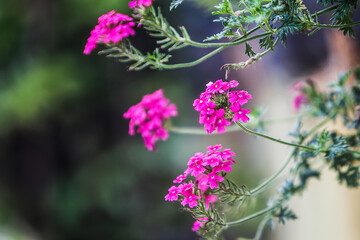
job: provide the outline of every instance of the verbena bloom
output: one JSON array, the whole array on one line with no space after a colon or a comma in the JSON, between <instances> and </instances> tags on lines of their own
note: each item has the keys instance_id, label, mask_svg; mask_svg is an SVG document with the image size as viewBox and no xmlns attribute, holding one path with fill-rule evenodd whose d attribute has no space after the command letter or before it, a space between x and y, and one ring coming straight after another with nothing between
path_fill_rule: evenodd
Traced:
<instances>
[{"instance_id":1,"label":"verbena bloom","mask_svg":"<svg viewBox=\"0 0 360 240\"><path fill-rule=\"evenodd\" d=\"M179 201L184 206L188 205L191 208L196 207L199 201L203 201L207 209L210 204L216 202L217 197L210 192L219 187L219 182L224 181L224 172L228 173L232 170L231 165L235 163L233 157L236 154L229 149L222 149L222 145L218 145L210 146L207 147L208 152L204 153L199 152L194 154L188 161L188 168L172 182L180 184L177 186L172 186L168 191L169 193L165 196L165 200L170 201ZM194 176L195 181L185 182L185 180L190 176Z\"/></svg>"},{"instance_id":2,"label":"verbena bloom","mask_svg":"<svg viewBox=\"0 0 360 240\"><path fill-rule=\"evenodd\" d=\"M169 135L167 130L164 126L164 121L172 117L177 116L177 109L175 104L171 103L168 99L164 97L162 88L153 93L146 95L142 98L141 102L129 108L129 110L123 115L125 119L130 119L129 126L129 134L134 136L135 132L135 128L138 127L136 132L141 134L143 138L146 148L150 151L155 150L155 145L156 141L161 140L165 141Z\"/></svg>"},{"instance_id":3,"label":"verbena bloom","mask_svg":"<svg viewBox=\"0 0 360 240\"><path fill-rule=\"evenodd\" d=\"M135 26L135 22L133 22L133 18L126 15L119 13L117 13L113 10L106 14L105 14L98 18L98 25L91 31L91 35L88 39L83 52L84 54L89 55L93 49L97 48L97 45L102 43L106 44L110 43L117 44L123 39L135 34L133 27Z\"/></svg>"},{"instance_id":4,"label":"verbena bloom","mask_svg":"<svg viewBox=\"0 0 360 240\"><path fill-rule=\"evenodd\" d=\"M308 103L308 99L305 93L304 92L304 82L302 81L298 81L300 82L296 82L291 88L290 91L298 92L295 98L293 100L293 108L297 111L300 109L302 104L304 104ZM308 81L310 81L309 79Z\"/></svg>"},{"instance_id":5,"label":"verbena bloom","mask_svg":"<svg viewBox=\"0 0 360 240\"><path fill-rule=\"evenodd\" d=\"M148 7L152 4L153 0L134 0L130 2L129 3L128 5L130 8L143 7L141 6Z\"/></svg>"},{"instance_id":6,"label":"verbena bloom","mask_svg":"<svg viewBox=\"0 0 360 240\"><path fill-rule=\"evenodd\" d=\"M217 80L215 83L211 82L208 83L205 92L201 93L200 98L195 100L193 104L195 110L200 112L199 121L200 124L204 124L204 129L209 133L213 133L216 129L218 133L222 133L226 131L226 126L230 126L232 121L236 122L240 120L244 122L250 121L247 115L252 111L242 108L243 105L247 103L253 97L245 91L230 91L230 89L236 87L240 84L236 81L225 82L221 80Z\"/></svg>"},{"instance_id":7,"label":"verbena bloom","mask_svg":"<svg viewBox=\"0 0 360 240\"><path fill-rule=\"evenodd\" d=\"M192 229L193 232L194 230L194 232L199 230L202 226L204 226L209 219L207 218L198 218L197 221L194 222Z\"/></svg>"}]
</instances>

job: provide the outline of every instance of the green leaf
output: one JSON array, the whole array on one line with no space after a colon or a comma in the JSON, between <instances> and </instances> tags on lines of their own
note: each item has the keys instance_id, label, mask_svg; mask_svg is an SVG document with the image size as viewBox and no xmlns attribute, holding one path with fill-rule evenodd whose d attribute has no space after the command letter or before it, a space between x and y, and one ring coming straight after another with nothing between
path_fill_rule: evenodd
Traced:
<instances>
[{"instance_id":1,"label":"green leaf","mask_svg":"<svg viewBox=\"0 0 360 240\"><path fill-rule=\"evenodd\" d=\"M255 56L253 55L257 55L256 54L252 49L251 45L247 42L246 43L246 47L245 54L249 56L250 57Z\"/></svg>"},{"instance_id":2,"label":"green leaf","mask_svg":"<svg viewBox=\"0 0 360 240\"><path fill-rule=\"evenodd\" d=\"M170 4L170 11L178 7L184 0L172 0L172 2Z\"/></svg>"},{"instance_id":3,"label":"green leaf","mask_svg":"<svg viewBox=\"0 0 360 240\"><path fill-rule=\"evenodd\" d=\"M270 35L266 37L259 40L259 44L261 48L274 50L274 45L273 41L274 39L273 35Z\"/></svg>"}]
</instances>

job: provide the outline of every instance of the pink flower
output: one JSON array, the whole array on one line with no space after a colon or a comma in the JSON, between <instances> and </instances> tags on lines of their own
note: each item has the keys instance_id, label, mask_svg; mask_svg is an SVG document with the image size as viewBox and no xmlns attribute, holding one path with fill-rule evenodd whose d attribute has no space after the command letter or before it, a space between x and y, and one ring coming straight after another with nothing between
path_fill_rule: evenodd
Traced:
<instances>
[{"instance_id":1,"label":"pink flower","mask_svg":"<svg viewBox=\"0 0 360 240\"><path fill-rule=\"evenodd\" d=\"M174 181L173 179L173 183L181 183L186 179L187 175L183 174L185 175L179 175Z\"/></svg>"},{"instance_id":2,"label":"pink flower","mask_svg":"<svg viewBox=\"0 0 360 240\"><path fill-rule=\"evenodd\" d=\"M193 192L194 188L193 190L194 185L191 183L184 185L181 190L181 194L185 197L184 198L181 203L184 206L188 204L190 208L196 207L197 205L197 200L200 199L201 199L201 197L194 194Z\"/></svg>"},{"instance_id":3,"label":"pink flower","mask_svg":"<svg viewBox=\"0 0 360 240\"><path fill-rule=\"evenodd\" d=\"M168 191L170 192L165 196L165 200L168 201L176 201L178 200L179 188L175 186L172 186Z\"/></svg>"},{"instance_id":4,"label":"pink flower","mask_svg":"<svg viewBox=\"0 0 360 240\"><path fill-rule=\"evenodd\" d=\"M202 153L197 153L192 157L191 157L188 163L189 168L184 171L185 175L192 174L190 175L196 177L200 174L206 171L206 169L202 166L204 165L203 158L204 157Z\"/></svg>"},{"instance_id":5,"label":"pink flower","mask_svg":"<svg viewBox=\"0 0 360 240\"><path fill-rule=\"evenodd\" d=\"M304 82L302 81L297 81L290 89L290 91L294 92L298 92L297 96L293 99L293 108L297 111L299 110L302 104L306 104L309 101L306 95L304 90L305 90ZM311 84L311 80L307 80L307 83L310 84Z\"/></svg>"},{"instance_id":6,"label":"pink flower","mask_svg":"<svg viewBox=\"0 0 360 240\"><path fill-rule=\"evenodd\" d=\"M217 200L217 196L215 195L204 195L205 200L206 204L206 209L208 209L210 204L211 203L215 203Z\"/></svg>"},{"instance_id":7,"label":"pink flower","mask_svg":"<svg viewBox=\"0 0 360 240\"><path fill-rule=\"evenodd\" d=\"M222 182L224 179L225 178L218 175L214 172L207 174L208 177L207 182L209 185L209 186L211 189L218 188L218 182Z\"/></svg>"},{"instance_id":8,"label":"pink flower","mask_svg":"<svg viewBox=\"0 0 360 240\"><path fill-rule=\"evenodd\" d=\"M164 97L162 88L153 93L144 96L141 102L129 108L129 110L123 114L124 118L130 119L129 126L129 134L134 136L135 132L135 127L139 126L138 127L137 132L140 133L144 140L145 145L149 151L155 150L155 142L161 139L161 140L165 141L169 136L168 132L164 127L164 121L172 117L177 116L177 110L176 105L171 103L168 99Z\"/></svg>"},{"instance_id":9,"label":"pink flower","mask_svg":"<svg viewBox=\"0 0 360 240\"><path fill-rule=\"evenodd\" d=\"M229 173L232 169L231 164L232 166L235 162L232 157L236 154L229 149L221 150L222 146L219 144L217 145L207 147L208 150L205 154L200 152L197 153L188 160L188 168L185 170L183 175L180 175L172 182L181 184L177 187L173 186L169 189L169 193L165 196L165 200L170 201L180 201L183 206L189 205L190 208L196 207L200 198L208 209L210 203L214 203L218 198L212 194L212 189L219 188L219 182L224 182L224 172ZM195 179L194 183L184 183L185 179L190 175L196 178Z\"/></svg>"},{"instance_id":10,"label":"pink flower","mask_svg":"<svg viewBox=\"0 0 360 240\"><path fill-rule=\"evenodd\" d=\"M194 222L192 229L193 232L194 230L194 232L199 230L200 228L204 226L209 219L207 218L198 218L200 219L196 219L198 220Z\"/></svg>"},{"instance_id":11,"label":"pink flower","mask_svg":"<svg viewBox=\"0 0 360 240\"><path fill-rule=\"evenodd\" d=\"M130 7L128 8L135 8L144 6L145 7L149 7L152 3L153 0L134 0L130 2L129 2L128 6Z\"/></svg>"},{"instance_id":12,"label":"pink flower","mask_svg":"<svg viewBox=\"0 0 360 240\"><path fill-rule=\"evenodd\" d=\"M98 44L102 43L106 44L111 43L115 44L119 42L123 39L133 35L135 35L135 31L131 28L136 25L132 18L126 15L119 13L117 13L113 10L108 13L101 16L98 20L98 25L95 26L94 30L91 31L91 35L88 39L83 53L89 55L92 50L96 48Z\"/></svg>"},{"instance_id":13,"label":"pink flower","mask_svg":"<svg viewBox=\"0 0 360 240\"><path fill-rule=\"evenodd\" d=\"M308 102L308 98L307 97L304 93L301 93L295 97L293 101L293 106L296 111L298 111L300 109L301 105L306 103Z\"/></svg>"},{"instance_id":14,"label":"pink flower","mask_svg":"<svg viewBox=\"0 0 360 240\"><path fill-rule=\"evenodd\" d=\"M232 123L228 120L235 121L241 120L246 123L250 118L246 115L250 113L250 109L243 109L242 106L247 103L249 99L252 99L252 96L245 91L229 91L230 89L238 86L239 84L237 81L233 80L229 82L225 82L221 80L218 80L214 83L210 82L206 85L207 87L206 91L200 94L200 98L195 100L193 104L195 110L200 112L199 121L200 124L204 124L204 128L209 134L217 130L218 133L222 133L226 131L226 126L230 126Z\"/></svg>"}]
</instances>

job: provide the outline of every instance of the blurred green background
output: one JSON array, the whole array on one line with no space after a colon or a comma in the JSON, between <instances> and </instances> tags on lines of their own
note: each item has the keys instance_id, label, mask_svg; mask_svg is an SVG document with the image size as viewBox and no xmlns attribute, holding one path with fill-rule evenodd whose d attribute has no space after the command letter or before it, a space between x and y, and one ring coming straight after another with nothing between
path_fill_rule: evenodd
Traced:
<instances>
[{"instance_id":1,"label":"blurred green background","mask_svg":"<svg viewBox=\"0 0 360 240\"><path fill-rule=\"evenodd\" d=\"M85 56L82 52L90 32L96 24L99 16L113 9L126 14L131 14L126 0L0 0L0 226L0 239L82 239L86 240L99 239L195 239L196 235L190 231L194 219L179 210L181 205L164 201L164 197L174 178L185 169L187 161L195 152L204 151L207 145L221 143L226 147L232 147L238 154L237 161L241 161L241 166L232 173L234 180L253 186L263 178L264 168L253 162L254 156L247 156L253 140L241 141L243 136L231 134L229 139L223 136L187 136L172 134L168 141L158 143L159 151L149 153L143 145L141 137L131 137L127 134L128 122L121 116L129 107L140 101L141 97L163 87L166 96L178 105L179 117L173 120L174 124L185 126L197 126L198 115L191 107L194 100L204 88L205 83L223 78L224 74L217 69L226 62L222 54L194 68L170 71L157 71L127 72L124 64L93 54ZM212 23L207 10L197 5L185 3L169 15L168 8L169 2L157 0L153 3L162 6L169 21L175 25L185 25L194 39L200 41L204 38L217 32L221 26ZM299 59L288 62L281 46L276 57L283 64L296 73L321 65L321 58L327 55L324 46L320 45L315 52L309 51L310 56L293 48L292 55L301 54L314 61L303 65L298 64ZM144 51L154 49L154 40L148 39L142 29L137 29L137 36L132 38L134 44ZM192 60L204 54L205 50L186 49L175 56L174 61ZM258 87L262 81L246 81L246 71L240 85L257 97L262 94ZM245 236L251 236L255 228L252 223L238 229ZM265 202L254 202L254 207L263 207ZM266 66L280 67L268 61ZM229 231L228 236L233 237L237 232ZM323 39L320 34L312 39ZM260 103L254 100L250 107Z\"/></svg>"}]
</instances>

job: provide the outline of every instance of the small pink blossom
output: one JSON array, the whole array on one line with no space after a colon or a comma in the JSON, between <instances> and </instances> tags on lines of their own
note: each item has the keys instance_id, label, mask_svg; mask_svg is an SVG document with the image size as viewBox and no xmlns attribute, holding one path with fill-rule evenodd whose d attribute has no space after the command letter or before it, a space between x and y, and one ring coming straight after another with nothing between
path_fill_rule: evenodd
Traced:
<instances>
[{"instance_id":1,"label":"small pink blossom","mask_svg":"<svg viewBox=\"0 0 360 240\"><path fill-rule=\"evenodd\" d=\"M168 99L164 97L162 88L153 93L144 96L141 102L129 108L129 110L123 114L124 118L130 119L129 126L129 134L134 136L135 132L135 128L137 127L137 133L140 133L143 138L145 145L149 151L155 150L155 143L159 140L165 141L169 136L168 131L164 127L164 121L172 117L177 116L177 110L176 105L171 103Z\"/></svg>"},{"instance_id":2,"label":"small pink blossom","mask_svg":"<svg viewBox=\"0 0 360 240\"><path fill-rule=\"evenodd\" d=\"M201 199L201 197L194 194L193 192L194 188L193 190L194 185L191 183L184 185L181 190L181 194L185 197L184 198L180 204L184 206L188 204L190 208L196 207L198 203L197 202L198 199Z\"/></svg>"},{"instance_id":3,"label":"small pink blossom","mask_svg":"<svg viewBox=\"0 0 360 240\"><path fill-rule=\"evenodd\" d=\"M206 204L204 205L206 205L206 209L208 209L210 204L211 203L215 203L217 200L217 196L215 195L204 195L205 200Z\"/></svg>"},{"instance_id":4,"label":"small pink blossom","mask_svg":"<svg viewBox=\"0 0 360 240\"><path fill-rule=\"evenodd\" d=\"M176 201L178 200L179 188L175 186L172 186L168 191L170 192L165 196L165 200L168 201Z\"/></svg>"},{"instance_id":5,"label":"small pink blossom","mask_svg":"<svg viewBox=\"0 0 360 240\"><path fill-rule=\"evenodd\" d=\"M301 93L295 97L293 101L293 106L296 111L298 111L300 108L302 104L308 103L308 99L306 95L303 93Z\"/></svg>"},{"instance_id":6,"label":"small pink blossom","mask_svg":"<svg viewBox=\"0 0 360 240\"><path fill-rule=\"evenodd\" d=\"M207 182L209 185L209 186L211 189L218 188L218 182L222 182L224 179L225 178L218 175L214 172L207 174L208 177Z\"/></svg>"},{"instance_id":7,"label":"small pink blossom","mask_svg":"<svg viewBox=\"0 0 360 240\"><path fill-rule=\"evenodd\" d=\"M153 0L134 0L130 2L129 3L128 5L129 7L130 8L144 7L142 6L146 7L150 7L148 6L152 5Z\"/></svg>"},{"instance_id":8,"label":"small pink blossom","mask_svg":"<svg viewBox=\"0 0 360 240\"><path fill-rule=\"evenodd\" d=\"M174 181L173 179L173 183L181 183L186 179L187 175L185 174L183 175L179 175Z\"/></svg>"},{"instance_id":9,"label":"small pink blossom","mask_svg":"<svg viewBox=\"0 0 360 240\"><path fill-rule=\"evenodd\" d=\"M91 35L88 39L83 52L84 54L88 55L96 48L98 44L102 43L106 44L111 43L115 44L119 42L123 39L133 35L135 35L135 31L131 28L136 25L132 18L126 15L120 13L116 13L114 9L108 13L101 16L98 20L98 25L91 31Z\"/></svg>"},{"instance_id":10,"label":"small pink blossom","mask_svg":"<svg viewBox=\"0 0 360 240\"><path fill-rule=\"evenodd\" d=\"M297 111L299 110L302 104L306 104L309 101L304 91L305 88L304 83L303 81L297 81L290 89L290 91L295 92L297 92L297 94L295 98L293 100L293 108ZM307 80L307 83L310 83L311 81L312 80Z\"/></svg>"},{"instance_id":11,"label":"small pink blossom","mask_svg":"<svg viewBox=\"0 0 360 240\"><path fill-rule=\"evenodd\" d=\"M192 229L193 232L194 230L194 232L199 230L200 228L204 226L209 219L207 218L198 218L197 221L194 222Z\"/></svg>"}]
</instances>

